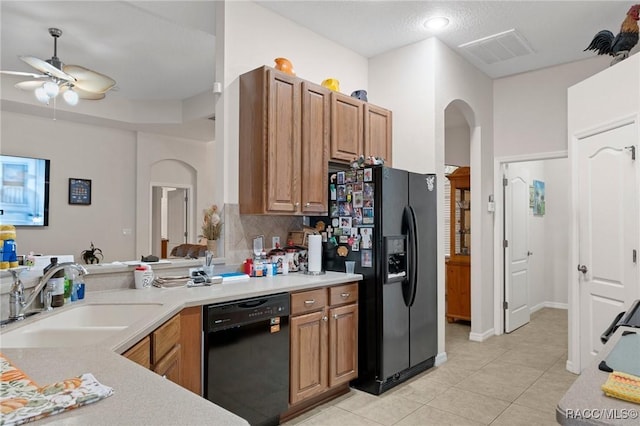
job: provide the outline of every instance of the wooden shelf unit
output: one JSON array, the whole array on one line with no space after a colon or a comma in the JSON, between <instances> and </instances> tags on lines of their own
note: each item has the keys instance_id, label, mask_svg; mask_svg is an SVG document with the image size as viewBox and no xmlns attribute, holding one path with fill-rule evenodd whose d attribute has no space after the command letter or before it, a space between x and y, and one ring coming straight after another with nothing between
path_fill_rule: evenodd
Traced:
<instances>
[{"instance_id":1,"label":"wooden shelf unit","mask_svg":"<svg viewBox=\"0 0 640 426\"><path fill-rule=\"evenodd\" d=\"M448 176L451 185L450 208L450 256L446 263L446 316L448 323L457 320L471 321L471 293L470 286L471 276L470 272L471 256L471 200L470 167L460 167Z\"/></svg>"}]
</instances>

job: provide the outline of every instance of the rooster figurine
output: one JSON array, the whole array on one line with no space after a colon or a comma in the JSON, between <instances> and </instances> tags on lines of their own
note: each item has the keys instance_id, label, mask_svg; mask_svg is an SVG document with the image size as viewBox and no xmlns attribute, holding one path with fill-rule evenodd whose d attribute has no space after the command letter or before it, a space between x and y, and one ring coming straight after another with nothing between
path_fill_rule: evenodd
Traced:
<instances>
[{"instance_id":1,"label":"rooster figurine","mask_svg":"<svg viewBox=\"0 0 640 426\"><path fill-rule=\"evenodd\" d=\"M599 31L595 36L585 51L590 50L597 52L598 56L607 54L614 57L611 63L611 66L627 58L631 49L638 43L639 37L639 28L638 24L640 9L640 3L630 8L625 19L622 24L619 34L615 38L611 31L605 30Z\"/></svg>"}]
</instances>

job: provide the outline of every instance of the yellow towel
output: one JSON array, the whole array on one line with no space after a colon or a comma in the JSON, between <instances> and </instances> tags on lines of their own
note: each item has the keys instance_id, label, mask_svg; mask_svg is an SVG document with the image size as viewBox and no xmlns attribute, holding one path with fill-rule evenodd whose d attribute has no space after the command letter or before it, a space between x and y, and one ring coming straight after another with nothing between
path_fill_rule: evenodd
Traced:
<instances>
[{"instance_id":1,"label":"yellow towel","mask_svg":"<svg viewBox=\"0 0 640 426\"><path fill-rule=\"evenodd\" d=\"M621 372L615 371L609 374L607 381L603 384L601 388L607 396L617 398L623 400L640 404L640 377Z\"/></svg>"}]
</instances>

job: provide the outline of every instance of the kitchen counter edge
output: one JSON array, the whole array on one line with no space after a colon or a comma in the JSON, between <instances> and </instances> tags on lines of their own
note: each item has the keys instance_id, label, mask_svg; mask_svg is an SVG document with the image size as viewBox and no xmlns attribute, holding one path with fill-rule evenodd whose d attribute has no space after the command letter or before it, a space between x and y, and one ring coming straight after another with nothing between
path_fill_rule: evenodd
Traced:
<instances>
[{"instance_id":1,"label":"kitchen counter edge","mask_svg":"<svg viewBox=\"0 0 640 426\"><path fill-rule=\"evenodd\" d=\"M143 424L205 424L215 420L216 425L248 425L245 420L193 393L128 360L120 355L159 326L185 308L231 301L285 292L293 292L307 289L337 285L362 280L362 275L331 272L320 275L307 275L299 273L259 278L201 287L128 289L89 293L85 301L56 309L51 314L83 304L111 304L162 303L162 308L153 317L141 320L99 345L55 348L2 348L0 342L0 350L10 361L27 373L36 383L43 385L85 373L92 373L103 384L114 388L114 395L97 403L39 420L39 424L62 423L107 424L111 425L136 423ZM15 326L4 327L2 334L36 321L44 313L30 318Z\"/></svg>"}]
</instances>

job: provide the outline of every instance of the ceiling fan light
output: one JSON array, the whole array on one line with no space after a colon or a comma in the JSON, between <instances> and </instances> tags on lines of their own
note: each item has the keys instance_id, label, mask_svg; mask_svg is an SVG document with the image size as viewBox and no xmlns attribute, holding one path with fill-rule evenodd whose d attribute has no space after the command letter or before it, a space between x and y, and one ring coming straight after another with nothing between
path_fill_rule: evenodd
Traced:
<instances>
[{"instance_id":1,"label":"ceiling fan light","mask_svg":"<svg viewBox=\"0 0 640 426\"><path fill-rule=\"evenodd\" d=\"M40 102L47 105L49 104L49 97L46 93L44 88L43 87L39 87L34 92L37 99Z\"/></svg>"},{"instance_id":2,"label":"ceiling fan light","mask_svg":"<svg viewBox=\"0 0 640 426\"><path fill-rule=\"evenodd\" d=\"M49 98L53 98L57 96L59 92L59 86L55 83L51 81L48 81L44 83L42 87L43 87L44 91Z\"/></svg>"},{"instance_id":3,"label":"ceiling fan light","mask_svg":"<svg viewBox=\"0 0 640 426\"><path fill-rule=\"evenodd\" d=\"M74 91L71 89L69 89L63 93L63 98L69 105L74 106L78 104L79 98L78 94Z\"/></svg>"}]
</instances>

